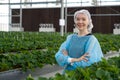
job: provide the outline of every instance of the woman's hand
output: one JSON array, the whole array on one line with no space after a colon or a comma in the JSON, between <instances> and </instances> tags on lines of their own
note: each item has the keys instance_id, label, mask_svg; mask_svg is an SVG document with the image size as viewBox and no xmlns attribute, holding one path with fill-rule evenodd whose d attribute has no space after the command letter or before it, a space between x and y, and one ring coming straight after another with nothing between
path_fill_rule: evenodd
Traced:
<instances>
[{"instance_id":1,"label":"woman's hand","mask_svg":"<svg viewBox=\"0 0 120 80\"><path fill-rule=\"evenodd\" d=\"M91 56L87 53L84 54L84 55L79 58L78 57L78 61L84 60L86 63L88 61L88 57L89 57Z\"/></svg>"},{"instance_id":2,"label":"woman's hand","mask_svg":"<svg viewBox=\"0 0 120 80\"><path fill-rule=\"evenodd\" d=\"M90 57L88 53L85 53L84 55L79 58L73 58L72 57L71 62L78 62L84 60L86 63L88 61L88 57Z\"/></svg>"},{"instance_id":3,"label":"woman's hand","mask_svg":"<svg viewBox=\"0 0 120 80\"><path fill-rule=\"evenodd\" d=\"M62 50L62 53L66 56L68 56L68 52L66 50Z\"/></svg>"}]
</instances>

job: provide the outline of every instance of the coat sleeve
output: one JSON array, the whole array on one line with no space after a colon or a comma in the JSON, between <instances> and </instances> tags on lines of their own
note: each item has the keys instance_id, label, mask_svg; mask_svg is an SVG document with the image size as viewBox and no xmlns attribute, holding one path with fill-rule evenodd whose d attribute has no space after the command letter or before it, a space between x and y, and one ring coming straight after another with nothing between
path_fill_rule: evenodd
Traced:
<instances>
[{"instance_id":1,"label":"coat sleeve","mask_svg":"<svg viewBox=\"0 0 120 80\"><path fill-rule=\"evenodd\" d=\"M103 55L100 45L98 41L95 37L96 36L91 36L85 46L85 53L89 53L90 57L88 57L88 61L86 62L82 60L83 61L78 62L74 62L73 66L76 68L77 67L84 67L89 66L94 63L97 62L101 61L101 60L103 56Z\"/></svg>"},{"instance_id":2,"label":"coat sleeve","mask_svg":"<svg viewBox=\"0 0 120 80\"><path fill-rule=\"evenodd\" d=\"M64 56L62 52L63 49L68 51L69 43L70 45L70 40L72 36L73 35L69 35L69 37L68 35L66 41L63 42L60 47L58 51L55 55L55 58L58 64L63 67L64 66L70 63L68 61L69 56Z\"/></svg>"}]
</instances>

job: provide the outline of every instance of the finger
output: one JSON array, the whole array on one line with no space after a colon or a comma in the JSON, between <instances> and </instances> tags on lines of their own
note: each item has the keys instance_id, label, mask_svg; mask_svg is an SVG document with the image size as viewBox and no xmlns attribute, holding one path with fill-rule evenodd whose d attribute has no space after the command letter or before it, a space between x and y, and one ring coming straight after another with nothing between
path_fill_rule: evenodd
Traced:
<instances>
[{"instance_id":1,"label":"finger","mask_svg":"<svg viewBox=\"0 0 120 80\"><path fill-rule=\"evenodd\" d=\"M87 62L89 60L85 57L82 59Z\"/></svg>"},{"instance_id":2,"label":"finger","mask_svg":"<svg viewBox=\"0 0 120 80\"><path fill-rule=\"evenodd\" d=\"M64 48L62 51L63 52L65 52Z\"/></svg>"},{"instance_id":3,"label":"finger","mask_svg":"<svg viewBox=\"0 0 120 80\"><path fill-rule=\"evenodd\" d=\"M89 55L89 53L85 53L85 55Z\"/></svg>"},{"instance_id":4,"label":"finger","mask_svg":"<svg viewBox=\"0 0 120 80\"><path fill-rule=\"evenodd\" d=\"M84 56L88 58L91 56L89 55Z\"/></svg>"},{"instance_id":5,"label":"finger","mask_svg":"<svg viewBox=\"0 0 120 80\"><path fill-rule=\"evenodd\" d=\"M87 60L89 59L84 59L85 62L89 61Z\"/></svg>"},{"instance_id":6,"label":"finger","mask_svg":"<svg viewBox=\"0 0 120 80\"><path fill-rule=\"evenodd\" d=\"M89 57L91 56L87 53L83 55L85 56L83 57Z\"/></svg>"},{"instance_id":7,"label":"finger","mask_svg":"<svg viewBox=\"0 0 120 80\"><path fill-rule=\"evenodd\" d=\"M86 53L82 56L86 56L90 54Z\"/></svg>"}]
</instances>

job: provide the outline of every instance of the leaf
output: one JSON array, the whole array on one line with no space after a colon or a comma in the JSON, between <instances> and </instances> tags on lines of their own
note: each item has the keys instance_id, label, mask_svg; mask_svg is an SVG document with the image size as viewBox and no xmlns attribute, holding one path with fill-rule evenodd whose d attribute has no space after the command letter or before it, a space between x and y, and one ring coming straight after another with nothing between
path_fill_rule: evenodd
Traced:
<instances>
[{"instance_id":1,"label":"leaf","mask_svg":"<svg viewBox=\"0 0 120 80\"><path fill-rule=\"evenodd\" d=\"M27 80L34 80L34 79L31 75L30 73L26 79Z\"/></svg>"},{"instance_id":2,"label":"leaf","mask_svg":"<svg viewBox=\"0 0 120 80\"><path fill-rule=\"evenodd\" d=\"M39 77L38 80L49 80L47 78L43 77Z\"/></svg>"},{"instance_id":3,"label":"leaf","mask_svg":"<svg viewBox=\"0 0 120 80\"><path fill-rule=\"evenodd\" d=\"M98 68L98 70L96 72L96 77L100 79L101 80L112 80L112 79L109 72L100 68Z\"/></svg>"}]
</instances>

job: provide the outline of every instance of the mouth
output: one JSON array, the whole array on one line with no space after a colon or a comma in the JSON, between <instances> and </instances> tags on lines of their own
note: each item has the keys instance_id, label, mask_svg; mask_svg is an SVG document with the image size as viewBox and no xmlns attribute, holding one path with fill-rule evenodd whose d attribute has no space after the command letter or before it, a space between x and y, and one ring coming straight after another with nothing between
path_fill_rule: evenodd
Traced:
<instances>
[{"instance_id":1,"label":"mouth","mask_svg":"<svg viewBox=\"0 0 120 80\"><path fill-rule=\"evenodd\" d=\"M81 27L82 26L84 25L82 24L77 24L77 26Z\"/></svg>"},{"instance_id":2,"label":"mouth","mask_svg":"<svg viewBox=\"0 0 120 80\"><path fill-rule=\"evenodd\" d=\"M77 25L78 28L82 28L84 26L82 25Z\"/></svg>"}]
</instances>

